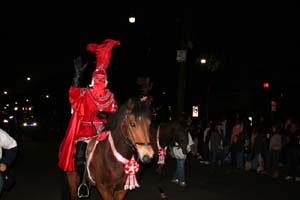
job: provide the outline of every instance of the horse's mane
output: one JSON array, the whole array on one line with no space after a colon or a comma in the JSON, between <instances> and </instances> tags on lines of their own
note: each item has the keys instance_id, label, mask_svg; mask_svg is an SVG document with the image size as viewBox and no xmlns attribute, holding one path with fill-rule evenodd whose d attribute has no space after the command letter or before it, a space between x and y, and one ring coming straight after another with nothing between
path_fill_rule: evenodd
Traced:
<instances>
[{"instance_id":1,"label":"horse's mane","mask_svg":"<svg viewBox=\"0 0 300 200\"><path fill-rule=\"evenodd\" d=\"M116 128L118 124L119 119L125 115L128 110L131 110L131 113L135 115L137 117L141 116L144 117L150 117L151 116L150 105L148 101L142 101L138 98L131 98L119 106L118 110L108 118L108 121L105 128L107 130L112 130Z\"/></svg>"}]
</instances>

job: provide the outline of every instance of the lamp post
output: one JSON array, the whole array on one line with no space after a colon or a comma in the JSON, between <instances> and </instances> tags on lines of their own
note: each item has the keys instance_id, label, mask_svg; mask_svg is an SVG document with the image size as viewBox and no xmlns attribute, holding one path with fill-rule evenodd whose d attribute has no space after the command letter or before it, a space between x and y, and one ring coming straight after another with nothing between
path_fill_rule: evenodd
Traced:
<instances>
[{"instance_id":1,"label":"lamp post","mask_svg":"<svg viewBox=\"0 0 300 200\"><path fill-rule=\"evenodd\" d=\"M209 98L211 90L212 82L213 81L209 80L207 86L207 95L206 102L207 100L206 105L206 118L208 122L209 119L209 102L210 98ZM200 60L200 64L203 65L207 64L207 59L205 58L201 58Z\"/></svg>"},{"instance_id":2,"label":"lamp post","mask_svg":"<svg viewBox=\"0 0 300 200\"><path fill-rule=\"evenodd\" d=\"M178 59L177 58L177 62L179 62L178 84L177 91L177 107L176 111L177 117L178 119L183 112L184 112L186 91L186 78L187 74L186 55L186 50L179 50L178 49L177 54L184 54L183 58L182 60ZM178 55L177 56L178 58Z\"/></svg>"},{"instance_id":3,"label":"lamp post","mask_svg":"<svg viewBox=\"0 0 300 200\"><path fill-rule=\"evenodd\" d=\"M181 12L182 16L177 18L178 30L178 34L179 50L177 50L177 62L179 63L178 76L177 97L177 101L176 106L177 104L176 113L176 118L180 118L185 109L185 101L187 82L187 71L188 63L187 65L188 57L188 53L187 49L188 45L187 45L189 40L190 42L189 26L192 20L188 19L190 18L189 14L188 9ZM181 54L182 58L181 60L178 60L178 56Z\"/></svg>"}]
</instances>

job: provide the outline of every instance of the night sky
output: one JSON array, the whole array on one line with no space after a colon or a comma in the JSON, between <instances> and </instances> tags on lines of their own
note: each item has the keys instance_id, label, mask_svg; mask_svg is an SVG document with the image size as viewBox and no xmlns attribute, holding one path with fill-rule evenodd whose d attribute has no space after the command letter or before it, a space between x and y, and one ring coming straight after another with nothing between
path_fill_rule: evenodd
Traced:
<instances>
[{"instance_id":1,"label":"night sky","mask_svg":"<svg viewBox=\"0 0 300 200\"><path fill-rule=\"evenodd\" d=\"M11 88L17 93L25 92L24 87L34 88L33 90L41 92L45 89L64 98L71 81L73 73L72 59L76 56L81 55L85 61L93 62L93 56L85 51L86 45L90 42L100 42L107 37L121 40L121 46L114 47L110 66L108 70L111 90L115 91L120 98L133 93L137 76L150 76L154 83L154 90L160 92L165 89L174 92L174 85L178 76L169 75L176 73L175 55L182 37L176 27L181 26L183 14L188 22L184 25L192 42L194 53L206 55L215 54L222 63L222 69L215 87L222 91L222 85L230 88L234 85L241 85L239 81L247 82L248 86L252 83L258 84L265 80L272 82L276 85L298 88L300 82L296 72L299 65L299 22L300 16L296 5L239 5L223 7L206 6L194 8L177 9L123 8L122 6L110 7L82 4L66 6L42 3L33 7L26 5L26 10L20 5L18 9L12 6L7 6L8 14L1 13L0 42L2 78L0 82L3 89ZM137 18L137 24L128 24L128 17L132 12ZM32 76L31 87L24 84L25 76ZM203 82L192 82L192 85L201 84Z\"/></svg>"}]
</instances>

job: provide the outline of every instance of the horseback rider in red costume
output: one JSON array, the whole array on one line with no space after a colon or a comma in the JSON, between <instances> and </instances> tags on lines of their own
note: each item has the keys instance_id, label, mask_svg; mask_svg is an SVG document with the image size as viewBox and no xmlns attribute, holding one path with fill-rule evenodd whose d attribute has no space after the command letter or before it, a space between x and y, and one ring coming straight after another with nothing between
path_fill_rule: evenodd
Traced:
<instances>
[{"instance_id":1,"label":"horseback rider in red costume","mask_svg":"<svg viewBox=\"0 0 300 200\"><path fill-rule=\"evenodd\" d=\"M69 101L73 110L65 136L60 144L58 165L64 172L72 172L77 171L81 174L82 169L78 169L75 164L74 155L76 151L76 146L84 144L85 148L86 146L85 140L93 136L100 134L103 129L105 124L107 121L107 117L110 113L114 113L118 109L118 105L114 97L114 95L110 90L106 88L108 82L106 71L110 61L112 48L116 45L120 45L119 41L110 39L106 39L100 44L91 43L87 45L87 51L96 54L96 67L92 75L92 80L91 87L85 88L79 86L80 79L87 64L82 66L81 56L74 60L75 73L72 84L69 90Z\"/></svg>"}]
</instances>

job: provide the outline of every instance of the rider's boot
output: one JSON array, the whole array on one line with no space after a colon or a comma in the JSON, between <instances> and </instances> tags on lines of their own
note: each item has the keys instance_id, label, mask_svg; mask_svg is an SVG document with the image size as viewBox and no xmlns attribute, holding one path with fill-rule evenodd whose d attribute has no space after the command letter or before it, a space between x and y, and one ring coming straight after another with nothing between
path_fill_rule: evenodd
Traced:
<instances>
[{"instance_id":1,"label":"rider's boot","mask_svg":"<svg viewBox=\"0 0 300 200\"><path fill-rule=\"evenodd\" d=\"M80 177L80 183L78 187L78 197L80 198L89 196L89 189L90 189L85 179L86 179L85 172L86 174L86 158L85 154L87 145L87 143L83 141L78 141L76 144L76 152L74 156L75 160L76 166L77 171Z\"/></svg>"}]
</instances>

